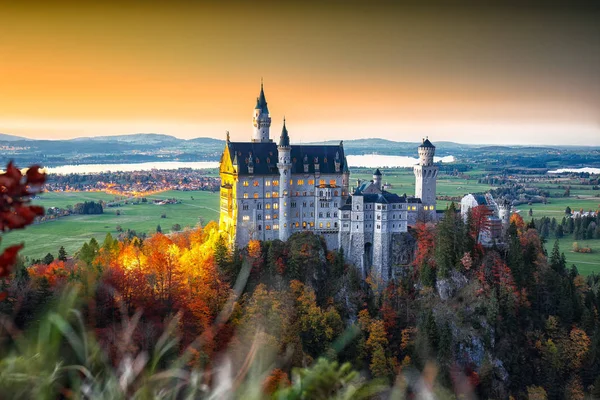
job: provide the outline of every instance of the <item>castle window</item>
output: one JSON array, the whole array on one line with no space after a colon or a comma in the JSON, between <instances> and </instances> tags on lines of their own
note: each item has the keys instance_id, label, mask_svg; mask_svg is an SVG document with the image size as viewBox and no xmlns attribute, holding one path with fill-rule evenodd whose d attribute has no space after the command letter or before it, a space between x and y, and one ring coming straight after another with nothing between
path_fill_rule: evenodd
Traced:
<instances>
[{"instance_id":1,"label":"castle window","mask_svg":"<svg viewBox=\"0 0 600 400\"><path fill-rule=\"evenodd\" d=\"M273 180L272 184L274 185L272 186L277 186L279 185L279 181L277 180Z\"/></svg>"},{"instance_id":2,"label":"castle window","mask_svg":"<svg viewBox=\"0 0 600 400\"><path fill-rule=\"evenodd\" d=\"M286 190L283 191L283 196L287 196L288 195L288 191Z\"/></svg>"},{"instance_id":3,"label":"castle window","mask_svg":"<svg viewBox=\"0 0 600 400\"><path fill-rule=\"evenodd\" d=\"M278 214L273 214L273 219L277 219L278 218Z\"/></svg>"},{"instance_id":4,"label":"castle window","mask_svg":"<svg viewBox=\"0 0 600 400\"><path fill-rule=\"evenodd\" d=\"M380 225L378 223L377 228L378 229L380 229Z\"/></svg>"},{"instance_id":5,"label":"castle window","mask_svg":"<svg viewBox=\"0 0 600 400\"><path fill-rule=\"evenodd\" d=\"M296 228L299 228L299 222L296 222L295 225Z\"/></svg>"},{"instance_id":6,"label":"castle window","mask_svg":"<svg viewBox=\"0 0 600 400\"><path fill-rule=\"evenodd\" d=\"M334 222L334 227L337 228L338 227L338 223L336 222Z\"/></svg>"},{"instance_id":7,"label":"castle window","mask_svg":"<svg viewBox=\"0 0 600 400\"><path fill-rule=\"evenodd\" d=\"M253 197L255 198L253 199L258 199L259 197L258 193L254 193Z\"/></svg>"},{"instance_id":8,"label":"castle window","mask_svg":"<svg viewBox=\"0 0 600 400\"><path fill-rule=\"evenodd\" d=\"M331 227L331 223L329 222L327 222L327 228L330 228Z\"/></svg>"},{"instance_id":9,"label":"castle window","mask_svg":"<svg viewBox=\"0 0 600 400\"><path fill-rule=\"evenodd\" d=\"M331 218L331 213L329 212L327 212L327 218Z\"/></svg>"},{"instance_id":10,"label":"castle window","mask_svg":"<svg viewBox=\"0 0 600 400\"><path fill-rule=\"evenodd\" d=\"M314 217L314 212L309 213L312 214L309 216Z\"/></svg>"},{"instance_id":11,"label":"castle window","mask_svg":"<svg viewBox=\"0 0 600 400\"><path fill-rule=\"evenodd\" d=\"M304 185L304 180L300 179L297 181L297 185Z\"/></svg>"},{"instance_id":12,"label":"castle window","mask_svg":"<svg viewBox=\"0 0 600 400\"><path fill-rule=\"evenodd\" d=\"M262 203L258 203L257 205L257 209L260 210L262 209Z\"/></svg>"},{"instance_id":13,"label":"castle window","mask_svg":"<svg viewBox=\"0 0 600 400\"><path fill-rule=\"evenodd\" d=\"M270 220L271 219L271 215L270 214L266 214L265 217L266 220Z\"/></svg>"},{"instance_id":14,"label":"castle window","mask_svg":"<svg viewBox=\"0 0 600 400\"><path fill-rule=\"evenodd\" d=\"M278 230L279 229L279 225L278 224L274 224L273 226L273 230Z\"/></svg>"},{"instance_id":15,"label":"castle window","mask_svg":"<svg viewBox=\"0 0 600 400\"><path fill-rule=\"evenodd\" d=\"M296 191L298 192L295 192L295 196L297 197L300 196L300 192Z\"/></svg>"},{"instance_id":16,"label":"castle window","mask_svg":"<svg viewBox=\"0 0 600 400\"><path fill-rule=\"evenodd\" d=\"M278 209L278 204L277 203L273 203L273 209Z\"/></svg>"},{"instance_id":17,"label":"castle window","mask_svg":"<svg viewBox=\"0 0 600 400\"><path fill-rule=\"evenodd\" d=\"M295 217L298 218L299 216L299 212L296 212Z\"/></svg>"},{"instance_id":18,"label":"castle window","mask_svg":"<svg viewBox=\"0 0 600 400\"><path fill-rule=\"evenodd\" d=\"M284 223L284 227L287 227L287 223Z\"/></svg>"},{"instance_id":19,"label":"castle window","mask_svg":"<svg viewBox=\"0 0 600 400\"><path fill-rule=\"evenodd\" d=\"M322 197L323 195L323 191L319 191L319 196Z\"/></svg>"},{"instance_id":20,"label":"castle window","mask_svg":"<svg viewBox=\"0 0 600 400\"><path fill-rule=\"evenodd\" d=\"M265 182L265 186L271 186L271 181L266 180L268 181Z\"/></svg>"},{"instance_id":21,"label":"castle window","mask_svg":"<svg viewBox=\"0 0 600 400\"><path fill-rule=\"evenodd\" d=\"M242 218L243 221L249 221L250 219L251 218L247 215L244 215Z\"/></svg>"},{"instance_id":22,"label":"castle window","mask_svg":"<svg viewBox=\"0 0 600 400\"><path fill-rule=\"evenodd\" d=\"M329 181L330 186L335 186L337 185L337 181L334 179Z\"/></svg>"},{"instance_id":23,"label":"castle window","mask_svg":"<svg viewBox=\"0 0 600 400\"><path fill-rule=\"evenodd\" d=\"M381 216L379 215L377 215L377 220L380 220L381 218Z\"/></svg>"},{"instance_id":24,"label":"castle window","mask_svg":"<svg viewBox=\"0 0 600 400\"><path fill-rule=\"evenodd\" d=\"M319 214L319 218L323 218L323 214L321 211Z\"/></svg>"},{"instance_id":25,"label":"castle window","mask_svg":"<svg viewBox=\"0 0 600 400\"><path fill-rule=\"evenodd\" d=\"M334 191L334 196L338 196L338 191L336 191L338 190Z\"/></svg>"},{"instance_id":26,"label":"castle window","mask_svg":"<svg viewBox=\"0 0 600 400\"><path fill-rule=\"evenodd\" d=\"M266 225L265 228L267 230L271 230L271 226L270 225Z\"/></svg>"},{"instance_id":27,"label":"castle window","mask_svg":"<svg viewBox=\"0 0 600 400\"><path fill-rule=\"evenodd\" d=\"M334 218L337 218L338 216L337 212L334 212Z\"/></svg>"},{"instance_id":28,"label":"castle window","mask_svg":"<svg viewBox=\"0 0 600 400\"><path fill-rule=\"evenodd\" d=\"M273 192L272 195L273 198L277 198L279 197L279 193L277 192Z\"/></svg>"},{"instance_id":29,"label":"castle window","mask_svg":"<svg viewBox=\"0 0 600 400\"><path fill-rule=\"evenodd\" d=\"M334 202L334 207L338 208L336 207L338 207L338 203L336 202Z\"/></svg>"},{"instance_id":30,"label":"castle window","mask_svg":"<svg viewBox=\"0 0 600 400\"><path fill-rule=\"evenodd\" d=\"M266 209L271 209L271 204L269 203L268 202L265 206Z\"/></svg>"},{"instance_id":31,"label":"castle window","mask_svg":"<svg viewBox=\"0 0 600 400\"><path fill-rule=\"evenodd\" d=\"M303 193L303 196L307 196L307 192L305 190Z\"/></svg>"},{"instance_id":32,"label":"castle window","mask_svg":"<svg viewBox=\"0 0 600 400\"><path fill-rule=\"evenodd\" d=\"M314 222L310 222L310 227L313 228L314 226Z\"/></svg>"},{"instance_id":33,"label":"castle window","mask_svg":"<svg viewBox=\"0 0 600 400\"><path fill-rule=\"evenodd\" d=\"M393 219L396 219L396 215L394 213L393 215Z\"/></svg>"},{"instance_id":34,"label":"castle window","mask_svg":"<svg viewBox=\"0 0 600 400\"><path fill-rule=\"evenodd\" d=\"M323 223L321 223L323 222L319 223L319 228L323 228Z\"/></svg>"},{"instance_id":35,"label":"castle window","mask_svg":"<svg viewBox=\"0 0 600 400\"><path fill-rule=\"evenodd\" d=\"M357 214L356 219L359 220L359 216Z\"/></svg>"},{"instance_id":36,"label":"castle window","mask_svg":"<svg viewBox=\"0 0 600 400\"><path fill-rule=\"evenodd\" d=\"M356 209L359 210L359 205L358 206L357 204Z\"/></svg>"},{"instance_id":37,"label":"castle window","mask_svg":"<svg viewBox=\"0 0 600 400\"><path fill-rule=\"evenodd\" d=\"M324 179L320 179L319 181L319 185L322 186L326 185L325 184L325 180Z\"/></svg>"},{"instance_id":38,"label":"castle window","mask_svg":"<svg viewBox=\"0 0 600 400\"><path fill-rule=\"evenodd\" d=\"M306 229L307 225L308 224L304 221L302 224L303 229Z\"/></svg>"},{"instance_id":39,"label":"castle window","mask_svg":"<svg viewBox=\"0 0 600 400\"><path fill-rule=\"evenodd\" d=\"M310 205L310 207L314 207L314 202L311 202Z\"/></svg>"},{"instance_id":40,"label":"castle window","mask_svg":"<svg viewBox=\"0 0 600 400\"><path fill-rule=\"evenodd\" d=\"M259 186L259 182L256 180L253 181L253 186L256 187L258 187Z\"/></svg>"},{"instance_id":41,"label":"castle window","mask_svg":"<svg viewBox=\"0 0 600 400\"><path fill-rule=\"evenodd\" d=\"M291 208L296 208L296 202L291 202Z\"/></svg>"},{"instance_id":42,"label":"castle window","mask_svg":"<svg viewBox=\"0 0 600 400\"><path fill-rule=\"evenodd\" d=\"M261 214L258 214L257 216L257 220L259 220L259 222L262 218Z\"/></svg>"},{"instance_id":43,"label":"castle window","mask_svg":"<svg viewBox=\"0 0 600 400\"><path fill-rule=\"evenodd\" d=\"M258 227L258 231L261 231L262 229L262 225L259 224Z\"/></svg>"},{"instance_id":44,"label":"castle window","mask_svg":"<svg viewBox=\"0 0 600 400\"><path fill-rule=\"evenodd\" d=\"M243 210L248 210L249 207L248 204L243 204L242 206Z\"/></svg>"},{"instance_id":45,"label":"castle window","mask_svg":"<svg viewBox=\"0 0 600 400\"><path fill-rule=\"evenodd\" d=\"M308 184L310 185L314 185L315 183L314 179L310 179L309 181L308 179Z\"/></svg>"},{"instance_id":46,"label":"castle window","mask_svg":"<svg viewBox=\"0 0 600 400\"><path fill-rule=\"evenodd\" d=\"M271 198L271 192L266 192L265 195L266 198Z\"/></svg>"},{"instance_id":47,"label":"castle window","mask_svg":"<svg viewBox=\"0 0 600 400\"><path fill-rule=\"evenodd\" d=\"M248 199L249 198L248 193L244 193L243 196L244 199Z\"/></svg>"},{"instance_id":48,"label":"castle window","mask_svg":"<svg viewBox=\"0 0 600 400\"><path fill-rule=\"evenodd\" d=\"M380 210L381 210L381 205L377 205L377 209Z\"/></svg>"},{"instance_id":49,"label":"castle window","mask_svg":"<svg viewBox=\"0 0 600 400\"><path fill-rule=\"evenodd\" d=\"M306 207L306 204L308 203L304 202L303 203L303 207Z\"/></svg>"},{"instance_id":50,"label":"castle window","mask_svg":"<svg viewBox=\"0 0 600 400\"><path fill-rule=\"evenodd\" d=\"M243 186L246 187L247 187L249 183L247 183L249 182L245 180L244 182L243 180Z\"/></svg>"},{"instance_id":51,"label":"castle window","mask_svg":"<svg viewBox=\"0 0 600 400\"><path fill-rule=\"evenodd\" d=\"M290 179L290 186L293 185L293 181L294 180Z\"/></svg>"}]
</instances>

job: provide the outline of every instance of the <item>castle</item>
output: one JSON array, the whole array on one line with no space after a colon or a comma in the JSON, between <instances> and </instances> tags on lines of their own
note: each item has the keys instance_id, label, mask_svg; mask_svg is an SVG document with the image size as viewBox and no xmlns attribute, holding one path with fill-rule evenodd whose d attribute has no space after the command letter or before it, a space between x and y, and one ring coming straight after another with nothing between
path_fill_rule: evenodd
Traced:
<instances>
[{"instance_id":1,"label":"castle","mask_svg":"<svg viewBox=\"0 0 600 400\"><path fill-rule=\"evenodd\" d=\"M349 192L349 171L342 142L337 145L292 145L284 118L281 134L277 144L270 137L271 120L262 83L253 114L253 134L250 142L231 142L228 133L226 143L220 162L220 212L219 227L228 237L232 246L243 247L251 240L287 240L293 233L309 231L322 236L330 250L343 249L346 258L357 266L364 276L373 273L386 280L393 276L390 266L407 263L407 251L397 251L400 244L406 242L405 234L418 218L429 219L436 218L436 183L438 168L434 163L435 146L426 138L418 149L419 163L414 168L416 183L415 196L398 195L384 190L380 170L375 171L372 181L360 183Z\"/></svg>"}]
</instances>

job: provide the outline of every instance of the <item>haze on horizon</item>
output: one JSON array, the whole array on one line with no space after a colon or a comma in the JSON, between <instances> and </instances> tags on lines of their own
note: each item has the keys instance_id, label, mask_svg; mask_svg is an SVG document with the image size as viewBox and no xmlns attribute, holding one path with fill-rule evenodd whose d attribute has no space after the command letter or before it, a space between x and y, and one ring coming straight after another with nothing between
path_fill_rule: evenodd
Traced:
<instances>
[{"instance_id":1,"label":"haze on horizon","mask_svg":"<svg viewBox=\"0 0 600 400\"><path fill-rule=\"evenodd\" d=\"M262 76L273 122L271 138L278 137L284 114L294 142L374 137L413 142L426 134L435 141L452 141L466 143L600 145L600 8L581 1L570 6L455 6L407 7L388 2L304 2L294 5L275 3L229 3L229 7L212 3L174 1L169 3L129 2L95 4L67 3L14 3L0 8L0 133L47 139L153 132L188 138L204 136L222 138L228 129L233 140L248 140L251 133L251 116Z\"/></svg>"}]
</instances>

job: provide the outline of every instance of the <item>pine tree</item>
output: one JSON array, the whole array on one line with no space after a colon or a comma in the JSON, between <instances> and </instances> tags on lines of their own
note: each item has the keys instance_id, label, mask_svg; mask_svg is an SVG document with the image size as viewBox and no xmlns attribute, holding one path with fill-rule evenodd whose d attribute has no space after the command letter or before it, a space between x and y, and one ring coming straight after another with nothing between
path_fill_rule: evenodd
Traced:
<instances>
[{"instance_id":1,"label":"pine tree","mask_svg":"<svg viewBox=\"0 0 600 400\"><path fill-rule=\"evenodd\" d=\"M47 253L43 260L42 260L44 264L48 265L50 264L54 261L54 257L51 253Z\"/></svg>"},{"instance_id":2,"label":"pine tree","mask_svg":"<svg viewBox=\"0 0 600 400\"><path fill-rule=\"evenodd\" d=\"M67 253L63 245L59 248L58 255L58 260L63 261L63 262L67 261Z\"/></svg>"},{"instance_id":3,"label":"pine tree","mask_svg":"<svg viewBox=\"0 0 600 400\"><path fill-rule=\"evenodd\" d=\"M566 266L564 263L564 253L561 258L561 255L559 247L559 242L560 241L556 240L553 247L550 258L550 266L557 272L561 274L563 274L565 270Z\"/></svg>"},{"instance_id":4,"label":"pine tree","mask_svg":"<svg viewBox=\"0 0 600 400\"><path fill-rule=\"evenodd\" d=\"M156 228L156 232L158 233L162 233L162 229L159 223Z\"/></svg>"}]
</instances>

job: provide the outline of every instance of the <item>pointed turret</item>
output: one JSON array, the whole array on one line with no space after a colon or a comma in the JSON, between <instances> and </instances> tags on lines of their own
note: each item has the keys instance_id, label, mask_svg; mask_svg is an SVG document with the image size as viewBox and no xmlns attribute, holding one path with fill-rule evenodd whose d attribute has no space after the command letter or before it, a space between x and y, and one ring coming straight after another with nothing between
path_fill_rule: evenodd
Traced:
<instances>
[{"instance_id":1,"label":"pointed turret","mask_svg":"<svg viewBox=\"0 0 600 400\"><path fill-rule=\"evenodd\" d=\"M291 179L292 170L290 138L286 127L285 118L278 146L278 162L277 166L280 174L279 185L279 239L283 241L287 240L291 232L290 211Z\"/></svg>"},{"instance_id":2,"label":"pointed turret","mask_svg":"<svg viewBox=\"0 0 600 400\"><path fill-rule=\"evenodd\" d=\"M375 186L380 190L382 189L382 174L379 169L375 169L377 170L373 173L373 181Z\"/></svg>"},{"instance_id":3,"label":"pointed turret","mask_svg":"<svg viewBox=\"0 0 600 400\"><path fill-rule=\"evenodd\" d=\"M286 125L285 117L284 116L283 122L283 126L282 131L279 142L278 147L290 147L290 140Z\"/></svg>"},{"instance_id":4,"label":"pointed turret","mask_svg":"<svg viewBox=\"0 0 600 400\"><path fill-rule=\"evenodd\" d=\"M253 125L254 129L252 139L253 142L271 142L269 135L271 120L264 91L264 87L261 79L261 86L260 93L257 100L253 115Z\"/></svg>"}]
</instances>

